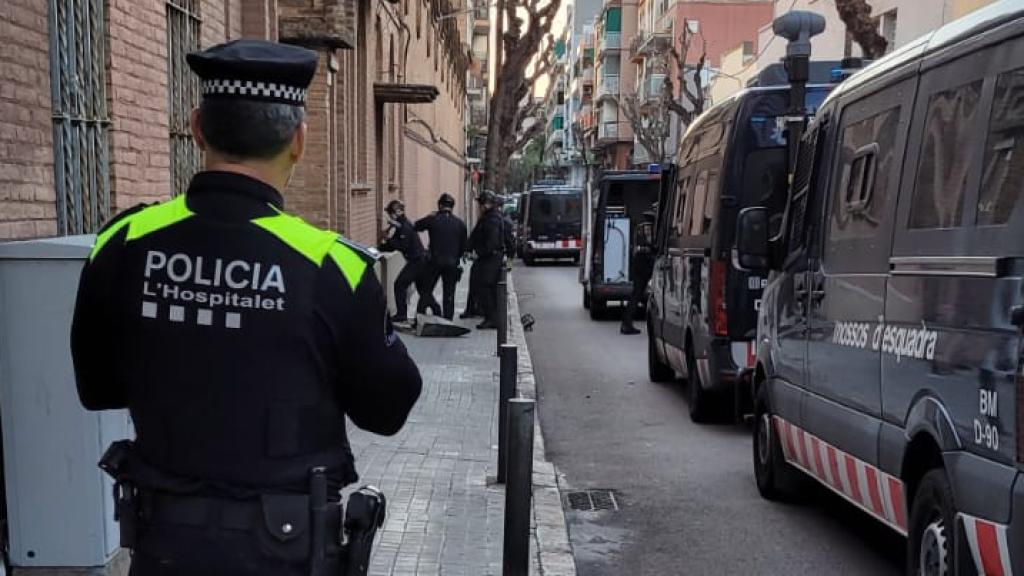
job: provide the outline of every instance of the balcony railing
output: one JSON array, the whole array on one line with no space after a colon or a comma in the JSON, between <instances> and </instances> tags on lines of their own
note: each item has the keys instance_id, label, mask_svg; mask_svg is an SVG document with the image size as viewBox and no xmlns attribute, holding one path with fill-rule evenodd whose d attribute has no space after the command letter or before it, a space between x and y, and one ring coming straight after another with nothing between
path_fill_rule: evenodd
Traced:
<instances>
[{"instance_id":1,"label":"balcony railing","mask_svg":"<svg viewBox=\"0 0 1024 576\"><path fill-rule=\"evenodd\" d=\"M617 50L621 48L621 32L610 32L606 31L601 35L600 50L604 51L609 50Z\"/></svg>"},{"instance_id":2,"label":"balcony railing","mask_svg":"<svg viewBox=\"0 0 1024 576\"><path fill-rule=\"evenodd\" d=\"M594 72L593 67L589 67L584 69L582 75L582 79L584 83L593 83L594 77Z\"/></svg>"},{"instance_id":3,"label":"balcony railing","mask_svg":"<svg viewBox=\"0 0 1024 576\"><path fill-rule=\"evenodd\" d=\"M619 75L602 75L597 91L597 98L599 99L607 95L616 96L619 94Z\"/></svg>"},{"instance_id":4,"label":"balcony railing","mask_svg":"<svg viewBox=\"0 0 1024 576\"><path fill-rule=\"evenodd\" d=\"M638 61L642 60L653 52L662 52L667 50L671 47L672 35L666 32L658 32L654 33L645 31L636 35L630 43L630 52L634 61Z\"/></svg>"},{"instance_id":5,"label":"balcony railing","mask_svg":"<svg viewBox=\"0 0 1024 576\"><path fill-rule=\"evenodd\" d=\"M619 121L611 121L609 122L603 122L599 125L598 132L598 139L614 139L618 138L619 132Z\"/></svg>"},{"instance_id":6,"label":"balcony railing","mask_svg":"<svg viewBox=\"0 0 1024 576\"><path fill-rule=\"evenodd\" d=\"M656 98L660 93L664 84L666 76L665 74L650 74L642 81L641 86L640 95L641 99L646 100Z\"/></svg>"}]
</instances>

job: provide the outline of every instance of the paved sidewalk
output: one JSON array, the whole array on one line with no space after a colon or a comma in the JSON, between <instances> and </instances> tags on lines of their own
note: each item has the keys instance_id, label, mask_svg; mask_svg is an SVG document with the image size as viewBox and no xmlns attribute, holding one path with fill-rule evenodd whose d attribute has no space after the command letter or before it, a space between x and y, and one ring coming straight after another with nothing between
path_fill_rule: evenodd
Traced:
<instances>
[{"instance_id":1,"label":"paved sidewalk","mask_svg":"<svg viewBox=\"0 0 1024 576\"><path fill-rule=\"evenodd\" d=\"M461 338L421 338L403 334L402 339L419 365L424 382L422 395L402 432L392 437L373 436L350 425L350 439L362 481L382 488L389 500L389 516L377 540L370 568L370 576L497 576L501 575L504 488L487 483L496 471L498 366L494 331L474 332ZM543 460L543 444L538 425L535 446L535 492L531 574L550 576L576 576L553 468ZM512 340L520 346L520 388L524 396L533 397L532 370L518 321L513 324ZM465 286L460 286L457 299L460 311L465 300ZM512 297L509 316L518 319L518 306Z\"/></svg>"}]
</instances>

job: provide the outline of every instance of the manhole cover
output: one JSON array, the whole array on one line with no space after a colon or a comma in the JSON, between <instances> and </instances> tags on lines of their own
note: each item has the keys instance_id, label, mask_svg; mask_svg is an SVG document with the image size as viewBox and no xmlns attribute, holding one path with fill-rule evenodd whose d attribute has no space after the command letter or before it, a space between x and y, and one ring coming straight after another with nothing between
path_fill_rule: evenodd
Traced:
<instances>
[{"instance_id":1,"label":"manhole cover","mask_svg":"<svg viewBox=\"0 0 1024 576\"><path fill-rule=\"evenodd\" d=\"M614 495L614 491L603 489L594 489L596 490L577 491L567 493L567 499L569 506L572 510L583 511L618 510L619 507Z\"/></svg>"}]
</instances>

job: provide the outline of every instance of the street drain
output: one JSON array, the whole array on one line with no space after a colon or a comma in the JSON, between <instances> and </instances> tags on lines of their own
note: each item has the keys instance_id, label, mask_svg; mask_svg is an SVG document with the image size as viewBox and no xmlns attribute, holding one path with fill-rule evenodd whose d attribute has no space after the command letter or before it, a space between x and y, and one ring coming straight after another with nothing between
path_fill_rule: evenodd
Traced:
<instances>
[{"instance_id":1,"label":"street drain","mask_svg":"<svg viewBox=\"0 0 1024 576\"><path fill-rule=\"evenodd\" d=\"M567 498L569 505L572 510L583 511L598 511L607 510L614 511L620 509L614 495L614 491L603 489L594 489L596 490L577 491L567 493Z\"/></svg>"}]
</instances>

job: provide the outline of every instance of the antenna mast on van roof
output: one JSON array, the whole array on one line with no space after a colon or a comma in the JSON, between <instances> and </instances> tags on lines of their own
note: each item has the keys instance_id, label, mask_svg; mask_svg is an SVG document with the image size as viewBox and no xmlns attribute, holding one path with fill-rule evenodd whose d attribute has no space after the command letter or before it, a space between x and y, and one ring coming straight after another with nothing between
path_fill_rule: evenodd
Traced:
<instances>
[{"instance_id":1,"label":"antenna mast on van roof","mask_svg":"<svg viewBox=\"0 0 1024 576\"><path fill-rule=\"evenodd\" d=\"M789 41L783 61L790 82L790 107L786 121L788 125L789 171L790 181L795 170L799 147L806 121L807 112L805 102L806 87L810 74L811 38L823 32L825 28L825 18L816 13L805 11L791 11L775 19L773 23L773 33Z\"/></svg>"}]
</instances>

